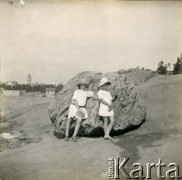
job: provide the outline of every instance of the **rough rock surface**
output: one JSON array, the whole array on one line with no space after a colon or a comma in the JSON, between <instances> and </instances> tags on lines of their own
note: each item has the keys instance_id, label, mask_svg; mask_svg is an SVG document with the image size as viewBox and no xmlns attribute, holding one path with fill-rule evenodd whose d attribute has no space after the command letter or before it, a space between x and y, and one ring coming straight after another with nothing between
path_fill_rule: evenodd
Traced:
<instances>
[{"instance_id":1,"label":"rough rock surface","mask_svg":"<svg viewBox=\"0 0 182 180\"><path fill-rule=\"evenodd\" d=\"M59 93L55 99L55 108L52 114L55 118L53 122L55 129L55 134L64 136L65 132L65 128L68 112L69 107L73 93L77 88L76 84L83 78L90 80L89 90L96 92L98 91L98 86L99 82L102 77L106 77L113 83L110 87L110 91L113 97L114 101L113 103L115 115L115 121L113 129L111 133L114 134L121 134L125 129L137 126L141 124L145 121L146 113L146 107L138 96L135 90L134 84L127 81L127 79L124 75L117 73L109 73L103 74L96 72L82 72L69 81ZM91 98L87 100L86 110L87 108L89 118L83 121L79 133L80 135L89 136L98 136L103 135L103 122L98 115L98 111L99 105L98 101ZM71 126L70 134L74 133L73 132L75 123L74 124L74 120ZM96 119L96 126L92 126L94 119Z\"/></svg>"},{"instance_id":2,"label":"rough rock surface","mask_svg":"<svg viewBox=\"0 0 182 180\"><path fill-rule=\"evenodd\" d=\"M127 81L130 82L134 83L134 85L139 85L147 81L157 75L154 73L156 72L144 70L135 68L131 68L127 70L124 70L122 69L118 71L118 73L127 77Z\"/></svg>"}]
</instances>

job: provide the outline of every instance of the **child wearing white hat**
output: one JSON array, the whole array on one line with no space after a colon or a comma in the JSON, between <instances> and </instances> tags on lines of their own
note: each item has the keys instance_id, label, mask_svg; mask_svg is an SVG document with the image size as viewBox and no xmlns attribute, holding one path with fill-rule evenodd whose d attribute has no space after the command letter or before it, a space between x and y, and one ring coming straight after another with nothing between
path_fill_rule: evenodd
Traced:
<instances>
[{"instance_id":1,"label":"child wearing white hat","mask_svg":"<svg viewBox=\"0 0 182 180\"><path fill-rule=\"evenodd\" d=\"M69 139L69 134L70 124L72 119L76 119L77 122L76 123L74 133L72 139L75 142L77 142L77 137L76 137L81 124L81 121L88 118L88 116L87 112L85 108L88 97L89 98L94 96L95 97L93 92L92 91L88 91L88 87L89 83L86 79L83 79L76 85L80 88L74 92L72 99L72 103L69 108L68 117L66 124L66 130L65 141L68 141Z\"/></svg>"},{"instance_id":2,"label":"child wearing white hat","mask_svg":"<svg viewBox=\"0 0 182 180\"><path fill-rule=\"evenodd\" d=\"M105 134L104 139L109 139L113 140L113 138L109 135L114 123L114 113L112 103L112 97L109 91L108 92L108 88L111 83L108 79L104 77L104 78L101 79L99 86L99 90L97 94L100 102L99 112L99 116L103 117L104 121L104 132Z\"/></svg>"}]
</instances>

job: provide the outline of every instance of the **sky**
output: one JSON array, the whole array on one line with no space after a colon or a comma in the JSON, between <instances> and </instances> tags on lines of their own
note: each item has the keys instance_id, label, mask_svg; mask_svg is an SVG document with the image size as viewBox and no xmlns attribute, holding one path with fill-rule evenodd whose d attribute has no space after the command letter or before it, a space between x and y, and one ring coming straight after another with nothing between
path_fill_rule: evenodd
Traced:
<instances>
[{"instance_id":1,"label":"sky","mask_svg":"<svg viewBox=\"0 0 182 180\"><path fill-rule=\"evenodd\" d=\"M139 66L152 69L156 69L159 61L162 60L167 63L175 63L176 59L182 52L182 2L178 1L173 2L167 1L152 1L148 2L140 1L136 2L130 1L107 0L103 1L91 0L70 1L42 0L37 1L33 0L24 0L26 4L23 8L17 2L17 0L11 0L15 3L11 6L7 0L0 0L0 80L3 82L11 80L17 81L21 83L26 83L27 74L31 74L33 83L51 83L56 84L61 83L65 83L79 72L86 71L112 72L121 69L126 69Z\"/></svg>"}]
</instances>

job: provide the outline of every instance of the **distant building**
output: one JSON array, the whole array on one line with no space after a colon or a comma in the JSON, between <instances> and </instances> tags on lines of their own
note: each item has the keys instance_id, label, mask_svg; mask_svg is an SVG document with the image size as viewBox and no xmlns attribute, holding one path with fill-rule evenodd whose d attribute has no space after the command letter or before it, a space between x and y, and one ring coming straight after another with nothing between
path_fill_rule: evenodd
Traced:
<instances>
[{"instance_id":1,"label":"distant building","mask_svg":"<svg viewBox=\"0 0 182 180\"><path fill-rule=\"evenodd\" d=\"M3 91L2 95L5 96L20 96L21 95L21 91L19 90L3 90L2 93Z\"/></svg>"},{"instance_id":2,"label":"distant building","mask_svg":"<svg viewBox=\"0 0 182 180\"><path fill-rule=\"evenodd\" d=\"M46 88L46 97L54 97L55 95L55 88Z\"/></svg>"},{"instance_id":3,"label":"distant building","mask_svg":"<svg viewBox=\"0 0 182 180\"><path fill-rule=\"evenodd\" d=\"M32 79L30 74L28 74L27 79L27 84L30 85L31 85L31 81Z\"/></svg>"}]
</instances>

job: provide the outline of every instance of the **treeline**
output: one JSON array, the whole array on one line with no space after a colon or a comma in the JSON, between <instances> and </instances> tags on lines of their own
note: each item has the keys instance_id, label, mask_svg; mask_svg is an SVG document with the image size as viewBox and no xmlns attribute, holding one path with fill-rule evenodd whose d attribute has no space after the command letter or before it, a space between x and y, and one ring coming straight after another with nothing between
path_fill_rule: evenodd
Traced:
<instances>
[{"instance_id":1,"label":"treeline","mask_svg":"<svg viewBox=\"0 0 182 180\"><path fill-rule=\"evenodd\" d=\"M176 63L173 64L173 68L170 63L165 64L164 61L160 61L158 64L157 73L162 74L182 74L182 53L181 56L177 57L177 59Z\"/></svg>"},{"instance_id":2,"label":"treeline","mask_svg":"<svg viewBox=\"0 0 182 180\"><path fill-rule=\"evenodd\" d=\"M58 92L63 88L63 84L53 85L55 84L33 84L35 85L21 84L17 83L13 85L7 85L6 83L2 83L1 85L0 83L0 87L5 89L8 90L25 90L27 92L35 92L39 91L40 92L45 93L47 87L48 88L55 88L55 89L56 94Z\"/></svg>"}]
</instances>

